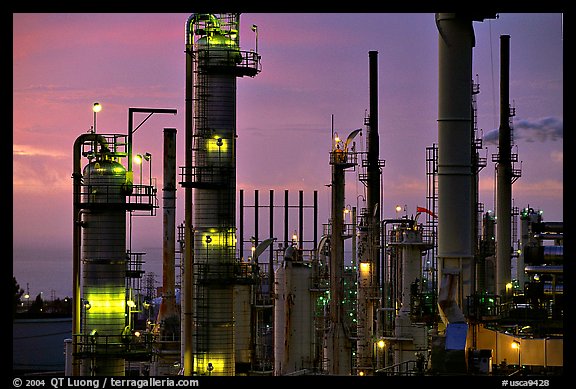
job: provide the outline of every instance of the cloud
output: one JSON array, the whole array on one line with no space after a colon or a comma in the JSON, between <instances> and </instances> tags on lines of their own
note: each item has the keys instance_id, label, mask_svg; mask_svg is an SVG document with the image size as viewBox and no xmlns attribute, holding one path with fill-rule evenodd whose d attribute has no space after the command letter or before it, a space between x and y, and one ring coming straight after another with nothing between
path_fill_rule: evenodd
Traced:
<instances>
[{"instance_id":1,"label":"cloud","mask_svg":"<svg viewBox=\"0 0 576 389\"><path fill-rule=\"evenodd\" d=\"M60 150L45 148L47 147L39 147L28 145L17 144L13 144L13 156L15 157L19 156L24 157L29 157L33 156L46 157L60 159L69 157L70 156Z\"/></svg>"},{"instance_id":2,"label":"cloud","mask_svg":"<svg viewBox=\"0 0 576 389\"><path fill-rule=\"evenodd\" d=\"M563 120L556 117L546 117L535 120L521 119L513 122L513 136L516 141L521 139L527 142L540 142L555 141L563 138ZM487 132L483 137L483 141L488 144L498 145L499 129L496 128Z\"/></svg>"}]
</instances>

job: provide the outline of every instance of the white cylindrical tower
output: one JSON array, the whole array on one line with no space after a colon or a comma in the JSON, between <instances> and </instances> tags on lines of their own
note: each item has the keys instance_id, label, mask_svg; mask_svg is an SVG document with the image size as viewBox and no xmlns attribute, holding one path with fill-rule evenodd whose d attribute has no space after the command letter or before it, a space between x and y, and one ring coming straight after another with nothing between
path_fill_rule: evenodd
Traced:
<instances>
[{"instance_id":1,"label":"white cylindrical tower","mask_svg":"<svg viewBox=\"0 0 576 389\"><path fill-rule=\"evenodd\" d=\"M395 319L395 329L394 364L400 364L404 362L416 360L416 355L425 355L428 349L427 330L425 323L419 323L415 320L412 314L413 301L417 300L420 287L422 283L422 255L423 251L430 248L430 245L424 243L422 239L422 229L410 227L401 229L401 240L389 244L397 244L401 250L400 278L401 304L399 312Z\"/></svg>"},{"instance_id":2,"label":"white cylindrical tower","mask_svg":"<svg viewBox=\"0 0 576 389\"><path fill-rule=\"evenodd\" d=\"M435 15L439 33L438 45L439 59L438 144L438 263L439 279L449 272L457 273L459 284L457 302L461 309L466 296L472 295L471 270L472 256L472 159L471 155L472 145L472 50L474 43L474 33L470 16L466 15L440 13Z\"/></svg>"},{"instance_id":3,"label":"white cylindrical tower","mask_svg":"<svg viewBox=\"0 0 576 389\"><path fill-rule=\"evenodd\" d=\"M297 248L289 247L286 252L282 266L278 268L275 274L275 295L277 299L275 303L274 314L274 375L279 376L309 369L313 367L314 346L314 329L312 297L310 292L312 277L311 267L298 258Z\"/></svg>"}]
</instances>

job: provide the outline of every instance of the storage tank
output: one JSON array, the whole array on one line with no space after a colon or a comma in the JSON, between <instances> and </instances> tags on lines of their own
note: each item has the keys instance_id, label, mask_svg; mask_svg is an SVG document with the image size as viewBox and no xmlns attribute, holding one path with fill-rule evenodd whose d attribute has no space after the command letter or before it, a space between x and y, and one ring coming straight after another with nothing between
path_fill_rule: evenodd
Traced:
<instances>
[{"instance_id":1,"label":"storage tank","mask_svg":"<svg viewBox=\"0 0 576 389\"><path fill-rule=\"evenodd\" d=\"M297 249L292 246L286 249L283 263L275 273L275 292L276 300L274 310L274 376L281 376L313 368L314 342L313 304L310 291L311 285L311 267L300 259Z\"/></svg>"}]
</instances>

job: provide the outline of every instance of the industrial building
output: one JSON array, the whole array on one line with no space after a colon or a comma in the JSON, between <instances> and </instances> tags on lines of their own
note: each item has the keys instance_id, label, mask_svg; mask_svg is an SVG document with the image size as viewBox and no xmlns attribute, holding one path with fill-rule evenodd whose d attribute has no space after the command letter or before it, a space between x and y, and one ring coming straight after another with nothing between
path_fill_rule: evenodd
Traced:
<instances>
[{"instance_id":1,"label":"industrial building","mask_svg":"<svg viewBox=\"0 0 576 389\"><path fill-rule=\"evenodd\" d=\"M161 205L155 181L134 180L133 161L134 114L178 114L171 108L130 108L127 134L109 134L97 130L79 136L73 146L74 301L72 338L66 345L66 374L78 376L168 375L203 376L282 376L305 375L367 376L428 375L559 375L563 370L563 221L544 221L538 209L512 207L511 187L521 174L513 148L513 123L508 90L509 36L501 36L501 63L499 153L491 158L497 173L496 215L478 201L478 173L489 164L479 153L483 141L477 137L475 99L478 90L472 76L473 24L497 15L436 13L439 57L438 143L426 149L427 203L412 216L382 219L382 170L386 167L379 150L378 107L378 51L368 51L370 109L362 124L342 138L332 129L333 146L325 161L331 168L330 220L318 221L318 195L299 192L297 204L291 203L288 189L280 202L272 189L262 202L258 189L252 195L236 187L236 147L242 136L236 132L236 90L238 77L255 77L262 71L259 51L240 49L240 14L198 14L192 14L185 22L185 166L176 169L176 128L164 128L163 188ZM163 268L161 294L155 304L142 269L142 254L128 250L126 231L134 213L154 217L161 207L163 216ZM365 192L363 206L347 208L345 198L346 172L356 172ZM185 220L178 226L175 219L175 191L178 184L185 192ZM356 135L366 133L366 147L357 147ZM344 246L351 247L352 256L345 259ZM521 235L514 236L519 222Z\"/></svg>"}]
</instances>

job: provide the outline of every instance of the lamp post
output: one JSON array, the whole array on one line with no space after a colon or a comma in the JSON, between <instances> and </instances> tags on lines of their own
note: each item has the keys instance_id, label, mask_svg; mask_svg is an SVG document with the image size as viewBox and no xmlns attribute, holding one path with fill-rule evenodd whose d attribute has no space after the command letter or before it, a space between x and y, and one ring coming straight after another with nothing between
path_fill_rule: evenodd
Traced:
<instances>
[{"instance_id":1,"label":"lamp post","mask_svg":"<svg viewBox=\"0 0 576 389\"><path fill-rule=\"evenodd\" d=\"M140 128L144 123L147 120L155 113L167 113L176 114L178 110L174 109L164 109L144 108L140 108L130 107L128 113L128 143L127 147L128 159L128 170L127 168L128 181L132 182L132 141L134 132ZM148 113L148 115L139 125L134 128L134 113Z\"/></svg>"},{"instance_id":2,"label":"lamp post","mask_svg":"<svg viewBox=\"0 0 576 389\"><path fill-rule=\"evenodd\" d=\"M258 26L254 24L251 27L252 31L256 32L255 33L255 49L256 55L258 52Z\"/></svg>"},{"instance_id":3,"label":"lamp post","mask_svg":"<svg viewBox=\"0 0 576 389\"><path fill-rule=\"evenodd\" d=\"M93 105L93 126L92 133L95 133L96 131L97 113L101 111L102 110L102 106L99 102L95 102Z\"/></svg>"},{"instance_id":4,"label":"lamp post","mask_svg":"<svg viewBox=\"0 0 576 389\"><path fill-rule=\"evenodd\" d=\"M146 152L143 156L144 160L148 161L149 163L149 186L152 186L152 177L151 154L148 152Z\"/></svg>"}]
</instances>

